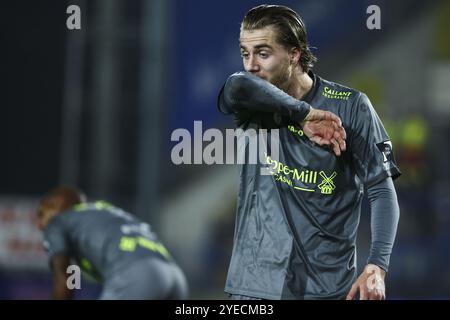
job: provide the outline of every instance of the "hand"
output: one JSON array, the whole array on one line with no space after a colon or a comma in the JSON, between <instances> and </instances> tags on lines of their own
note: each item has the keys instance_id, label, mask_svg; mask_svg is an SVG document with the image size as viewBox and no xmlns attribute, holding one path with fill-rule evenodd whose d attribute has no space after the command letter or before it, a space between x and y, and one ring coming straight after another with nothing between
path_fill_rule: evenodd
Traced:
<instances>
[{"instance_id":1,"label":"hand","mask_svg":"<svg viewBox=\"0 0 450 320\"><path fill-rule=\"evenodd\" d=\"M364 269L364 270L352 286L351 289L346 298L346 300L353 300L358 290L360 295L360 300L385 300L385 285L384 280L386 272L379 267L373 264L368 264Z\"/></svg>"},{"instance_id":2,"label":"hand","mask_svg":"<svg viewBox=\"0 0 450 320\"><path fill-rule=\"evenodd\" d=\"M345 144L346 134L345 130L342 126L341 118L330 112L312 108L302 123L304 133L310 140L320 145L332 145L334 153L338 156L340 156L342 151L346 151L346 142Z\"/></svg>"}]
</instances>

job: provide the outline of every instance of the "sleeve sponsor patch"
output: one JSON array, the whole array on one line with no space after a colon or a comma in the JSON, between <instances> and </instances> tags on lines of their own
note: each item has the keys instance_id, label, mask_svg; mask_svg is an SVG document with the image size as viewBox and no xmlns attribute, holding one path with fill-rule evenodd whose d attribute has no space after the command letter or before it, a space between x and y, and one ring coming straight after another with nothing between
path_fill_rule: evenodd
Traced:
<instances>
[{"instance_id":1,"label":"sleeve sponsor patch","mask_svg":"<svg viewBox=\"0 0 450 320\"><path fill-rule=\"evenodd\" d=\"M388 140L377 144L377 146L380 151L383 155L384 161L385 163L389 161L393 161L392 142Z\"/></svg>"}]
</instances>

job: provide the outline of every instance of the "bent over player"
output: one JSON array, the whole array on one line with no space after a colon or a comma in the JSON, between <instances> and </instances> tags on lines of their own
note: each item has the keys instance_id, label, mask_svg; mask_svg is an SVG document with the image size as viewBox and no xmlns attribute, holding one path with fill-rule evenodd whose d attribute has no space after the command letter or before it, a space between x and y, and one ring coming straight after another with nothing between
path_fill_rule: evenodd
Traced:
<instances>
[{"instance_id":1,"label":"bent over player","mask_svg":"<svg viewBox=\"0 0 450 320\"><path fill-rule=\"evenodd\" d=\"M185 299L187 295L187 283L184 275L167 250L161 243L148 224L141 221L134 216L106 202L100 201L90 203L84 202L84 196L76 189L69 187L58 187L42 198L38 211L39 228L44 231L44 246L48 253L50 264L53 274L53 299L69 299L73 297L73 291L68 288L67 283L68 276L67 269L73 260L83 271L104 284L100 299Z\"/></svg>"}]
</instances>

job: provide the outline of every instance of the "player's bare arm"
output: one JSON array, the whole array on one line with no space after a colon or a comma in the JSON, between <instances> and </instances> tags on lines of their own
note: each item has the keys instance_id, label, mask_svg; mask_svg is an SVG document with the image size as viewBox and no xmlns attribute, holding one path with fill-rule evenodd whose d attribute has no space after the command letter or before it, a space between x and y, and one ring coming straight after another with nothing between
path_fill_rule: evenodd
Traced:
<instances>
[{"instance_id":1,"label":"player's bare arm","mask_svg":"<svg viewBox=\"0 0 450 320\"><path fill-rule=\"evenodd\" d=\"M67 287L67 283L68 275L66 271L70 263L70 257L64 254L58 254L53 257L51 261L51 265L53 273L53 287L52 298L56 300L68 300L73 298L72 291Z\"/></svg>"}]
</instances>

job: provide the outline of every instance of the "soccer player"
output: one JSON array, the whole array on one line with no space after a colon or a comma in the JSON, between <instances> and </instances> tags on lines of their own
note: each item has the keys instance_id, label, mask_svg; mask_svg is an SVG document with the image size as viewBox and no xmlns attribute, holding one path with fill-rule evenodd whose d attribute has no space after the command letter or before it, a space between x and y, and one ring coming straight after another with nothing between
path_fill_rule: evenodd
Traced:
<instances>
[{"instance_id":1,"label":"soccer player","mask_svg":"<svg viewBox=\"0 0 450 320\"><path fill-rule=\"evenodd\" d=\"M279 135L279 157L275 160L268 147L264 163L242 165L233 248L225 290L234 299L381 299L385 299L384 277L387 271L399 219L399 209L393 181L400 173L393 156L392 144L375 110L364 93L324 79L311 71L316 59L310 50L307 40L305 26L300 16L287 6L261 5L250 10L243 19L240 32L240 48L245 71L230 75L219 95L218 106L221 112L234 115L236 124L240 128L268 129L268 136L275 127ZM356 237L364 192L368 197L371 209L371 246L367 264L358 278L356 272ZM332 112L340 118L348 137L341 131L333 130L333 138L322 140L324 131L315 129L329 127L320 116L311 121L308 116L318 110ZM265 167L269 170L269 175L260 174ZM319 136L319 142L313 132Z\"/></svg>"},{"instance_id":2,"label":"soccer player","mask_svg":"<svg viewBox=\"0 0 450 320\"><path fill-rule=\"evenodd\" d=\"M134 216L106 202L101 201L86 203L83 194L75 188L61 186L50 192L42 199L38 211L39 228L44 231L44 246L48 253L50 264L53 274L53 299L73 299L73 290L68 289L67 280L70 275L67 271L72 259L84 271L92 277L103 283L103 290L99 299L185 299L187 295L187 283L183 273L147 223L143 223Z\"/></svg>"}]
</instances>

